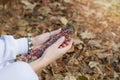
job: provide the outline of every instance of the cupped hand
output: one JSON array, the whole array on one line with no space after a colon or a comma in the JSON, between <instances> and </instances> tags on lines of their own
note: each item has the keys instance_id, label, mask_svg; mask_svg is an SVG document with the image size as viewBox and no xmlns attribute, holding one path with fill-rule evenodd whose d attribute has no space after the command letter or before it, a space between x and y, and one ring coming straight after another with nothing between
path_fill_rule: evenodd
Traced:
<instances>
[{"instance_id":1,"label":"cupped hand","mask_svg":"<svg viewBox=\"0 0 120 80\"><path fill-rule=\"evenodd\" d=\"M65 37L61 37L61 38L56 41L56 42L46 49L46 50L40 58L30 63L31 66L33 70L37 73L45 67L56 60L60 58L71 48L73 41L74 40L70 39L65 42L63 41L65 41Z\"/></svg>"},{"instance_id":2,"label":"cupped hand","mask_svg":"<svg viewBox=\"0 0 120 80\"><path fill-rule=\"evenodd\" d=\"M50 39L50 37L60 33L61 31L61 27L60 29L50 32L44 33L33 38L32 37L33 49L35 49L40 48L42 45Z\"/></svg>"},{"instance_id":3,"label":"cupped hand","mask_svg":"<svg viewBox=\"0 0 120 80\"><path fill-rule=\"evenodd\" d=\"M65 37L62 37L59 39L53 44L48 48L46 50L43 55L42 54L41 60L44 60L42 61L46 63L46 65L47 65L60 58L61 57L71 48L73 40L72 39L66 40L68 41L64 43L65 39Z\"/></svg>"}]
</instances>

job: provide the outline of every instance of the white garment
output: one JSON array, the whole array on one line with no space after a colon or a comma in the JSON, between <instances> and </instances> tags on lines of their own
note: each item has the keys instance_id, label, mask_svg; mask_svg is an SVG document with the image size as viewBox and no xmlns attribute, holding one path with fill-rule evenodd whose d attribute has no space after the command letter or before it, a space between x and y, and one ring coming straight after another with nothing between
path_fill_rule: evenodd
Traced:
<instances>
[{"instance_id":1,"label":"white garment","mask_svg":"<svg viewBox=\"0 0 120 80\"><path fill-rule=\"evenodd\" d=\"M29 64L25 62L14 62L14 60L16 57L16 55L20 54L24 54L28 52L28 46L27 42L28 44L27 38L14 39L13 36L8 35L0 37L0 80L38 80L38 77L36 73L34 72Z\"/></svg>"}]
</instances>

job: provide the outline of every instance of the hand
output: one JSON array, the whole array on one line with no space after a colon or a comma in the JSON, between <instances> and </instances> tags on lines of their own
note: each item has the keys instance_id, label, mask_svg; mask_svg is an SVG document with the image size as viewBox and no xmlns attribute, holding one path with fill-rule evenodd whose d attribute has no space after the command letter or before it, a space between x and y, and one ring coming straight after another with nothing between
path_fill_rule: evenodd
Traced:
<instances>
[{"instance_id":1,"label":"hand","mask_svg":"<svg viewBox=\"0 0 120 80\"><path fill-rule=\"evenodd\" d=\"M50 32L44 33L33 38L32 37L33 49L39 48L46 42L50 39L50 37L60 33L61 31L61 27L60 29Z\"/></svg>"},{"instance_id":2,"label":"hand","mask_svg":"<svg viewBox=\"0 0 120 80\"><path fill-rule=\"evenodd\" d=\"M61 37L63 38L58 39L55 43L48 48L46 50L42 56L41 55L41 60L43 60L46 64L47 65L58 59L64 55L71 47L72 45L72 41L73 43L72 39L70 39L65 43L63 45L64 40L65 42L65 37Z\"/></svg>"},{"instance_id":3,"label":"hand","mask_svg":"<svg viewBox=\"0 0 120 80\"><path fill-rule=\"evenodd\" d=\"M48 47L44 53L41 57L42 58L40 58L35 61L34 61L31 63L30 64L33 69L37 74L39 70L40 71L41 70L49 64L63 56L67 51L71 48L73 40L71 39L67 41L67 42L63 44L63 43L65 39L65 37L63 37L59 39L53 44L49 47Z\"/></svg>"}]
</instances>

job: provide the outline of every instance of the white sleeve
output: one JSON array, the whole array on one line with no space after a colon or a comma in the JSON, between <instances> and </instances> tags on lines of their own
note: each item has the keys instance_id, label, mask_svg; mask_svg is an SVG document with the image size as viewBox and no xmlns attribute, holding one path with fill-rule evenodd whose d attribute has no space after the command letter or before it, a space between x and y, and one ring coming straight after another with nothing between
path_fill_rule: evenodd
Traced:
<instances>
[{"instance_id":1,"label":"white sleeve","mask_svg":"<svg viewBox=\"0 0 120 80\"><path fill-rule=\"evenodd\" d=\"M0 80L39 80L37 76L30 66L30 65L24 62L17 62L13 63L5 67L0 70Z\"/></svg>"},{"instance_id":2,"label":"white sleeve","mask_svg":"<svg viewBox=\"0 0 120 80\"><path fill-rule=\"evenodd\" d=\"M17 57L15 56L19 54L24 54L28 52L28 46L27 42L28 44L27 38L14 39L13 36L8 35L0 37L0 65L3 63L7 62L11 60L13 60Z\"/></svg>"}]
</instances>

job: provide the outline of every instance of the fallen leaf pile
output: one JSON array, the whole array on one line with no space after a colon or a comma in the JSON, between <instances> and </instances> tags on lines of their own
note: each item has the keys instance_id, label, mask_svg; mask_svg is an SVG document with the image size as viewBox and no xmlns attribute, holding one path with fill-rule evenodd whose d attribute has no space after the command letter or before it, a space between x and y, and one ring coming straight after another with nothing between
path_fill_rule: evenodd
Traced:
<instances>
[{"instance_id":1,"label":"fallen leaf pile","mask_svg":"<svg viewBox=\"0 0 120 80\"><path fill-rule=\"evenodd\" d=\"M68 23L73 25L75 30L74 37L74 42L72 48L63 57L52 64L51 64L45 69L40 73L39 78L42 80L120 80L120 27L120 4L119 6L120 1L118 0L21 0L19 1L18 1L9 8L6 4L5 9L2 8L2 4L0 7L0 34L3 35L9 34L15 36L13 37L18 38L26 36L28 32L33 34L33 36L35 36L41 34L45 32L51 31L56 29L65 27ZM23 54L22 57L24 57Z\"/></svg>"}]
</instances>

